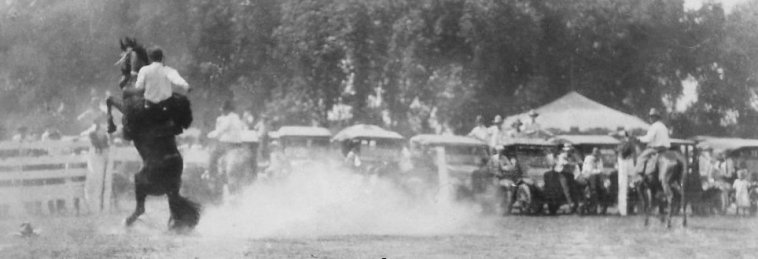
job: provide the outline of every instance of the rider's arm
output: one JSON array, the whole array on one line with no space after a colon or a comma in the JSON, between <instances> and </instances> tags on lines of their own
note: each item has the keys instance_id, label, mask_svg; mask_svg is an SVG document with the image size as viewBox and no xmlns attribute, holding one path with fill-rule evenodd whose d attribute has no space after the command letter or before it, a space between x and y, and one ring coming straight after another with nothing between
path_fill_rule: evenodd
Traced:
<instances>
[{"instance_id":1,"label":"rider's arm","mask_svg":"<svg viewBox=\"0 0 758 259\"><path fill-rule=\"evenodd\" d=\"M165 73L167 77L172 84L181 88L185 91L189 91L189 84L185 81L187 80L183 79L175 69L169 67L165 67Z\"/></svg>"},{"instance_id":2,"label":"rider's arm","mask_svg":"<svg viewBox=\"0 0 758 259\"><path fill-rule=\"evenodd\" d=\"M659 130L658 124L655 123L648 129L647 134L639 138L640 141L644 143L649 143L653 140L660 129Z\"/></svg>"}]
</instances>

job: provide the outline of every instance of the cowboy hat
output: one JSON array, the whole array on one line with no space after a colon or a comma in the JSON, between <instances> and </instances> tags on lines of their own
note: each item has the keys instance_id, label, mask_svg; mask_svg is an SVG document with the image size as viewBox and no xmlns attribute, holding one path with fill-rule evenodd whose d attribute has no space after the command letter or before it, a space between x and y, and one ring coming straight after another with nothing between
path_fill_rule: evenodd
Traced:
<instances>
[{"instance_id":1,"label":"cowboy hat","mask_svg":"<svg viewBox=\"0 0 758 259\"><path fill-rule=\"evenodd\" d=\"M538 113L533 109L529 111L528 115L531 117L535 117L539 116L539 113Z\"/></svg>"},{"instance_id":2,"label":"cowboy hat","mask_svg":"<svg viewBox=\"0 0 758 259\"><path fill-rule=\"evenodd\" d=\"M500 123L502 123L502 117L500 115L496 115L493 120L494 125L495 124Z\"/></svg>"},{"instance_id":3,"label":"cowboy hat","mask_svg":"<svg viewBox=\"0 0 758 259\"><path fill-rule=\"evenodd\" d=\"M523 123L520 119L516 119L512 124L512 126L519 126L523 125Z\"/></svg>"},{"instance_id":4,"label":"cowboy hat","mask_svg":"<svg viewBox=\"0 0 758 259\"><path fill-rule=\"evenodd\" d=\"M566 144L563 144L562 150L567 151L573 150L573 145L569 143L564 143Z\"/></svg>"}]
</instances>

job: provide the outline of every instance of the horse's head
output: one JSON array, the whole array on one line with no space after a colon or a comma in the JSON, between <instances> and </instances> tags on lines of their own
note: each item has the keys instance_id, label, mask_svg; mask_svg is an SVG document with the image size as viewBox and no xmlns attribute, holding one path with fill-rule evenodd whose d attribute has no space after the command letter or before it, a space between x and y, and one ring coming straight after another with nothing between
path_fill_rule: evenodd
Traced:
<instances>
[{"instance_id":1,"label":"horse's head","mask_svg":"<svg viewBox=\"0 0 758 259\"><path fill-rule=\"evenodd\" d=\"M148 64L147 52L143 46L137 42L135 38L126 37L119 40L121 52L119 60L113 65L120 66L122 74L124 78L120 84L122 88L130 78L139 71L141 67Z\"/></svg>"}]
</instances>

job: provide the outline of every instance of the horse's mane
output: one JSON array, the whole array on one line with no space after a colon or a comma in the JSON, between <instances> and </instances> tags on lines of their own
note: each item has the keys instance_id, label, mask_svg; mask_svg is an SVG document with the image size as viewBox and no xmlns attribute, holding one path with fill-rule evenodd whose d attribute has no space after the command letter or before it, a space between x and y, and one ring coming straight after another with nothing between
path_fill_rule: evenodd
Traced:
<instances>
[{"instance_id":1,"label":"horse's mane","mask_svg":"<svg viewBox=\"0 0 758 259\"><path fill-rule=\"evenodd\" d=\"M132 70L139 71L140 68L148 63L148 57L146 49L140 44L139 44L135 38L125 37L119 40L119 41L122 52L127 50L129 47L135 53L138 60L137 63L139 67L133 69L131 66L131 62L124 62L124 65L122 67L122 74L126 75L130 74Z\"/></svg>"}]
</instances>

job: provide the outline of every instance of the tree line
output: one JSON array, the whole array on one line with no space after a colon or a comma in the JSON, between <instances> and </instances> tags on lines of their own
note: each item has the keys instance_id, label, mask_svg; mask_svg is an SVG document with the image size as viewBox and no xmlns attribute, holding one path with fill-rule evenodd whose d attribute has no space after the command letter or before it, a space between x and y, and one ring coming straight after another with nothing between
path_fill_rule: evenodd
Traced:
<instances>
[{"instance_id":1,"label":"tree line","mask_svg":"<svg viewBox=\"0 0 758 259\"><path fill-rule=\"evenodd\" d=\"M543 104L573 90L611 107L632 114L643 115L652 107L670 111L666 119L679 138L703 134L757 137L758 116L755 94L758 66L758 0L749 0L727 14L719 3L707 3L695 10L685 10L683 0L586 0L564 1L520 0L65 0L47 1L19 0L0 3L0 103L5 134L19 124L34 128L57 127L69 132L76 132L75 115L87 108L90 97L117 91L118 69L112 66L118 57L118 38L131 35L147 46L158 45L165 50L168 64L178 69L194 88L191 98L198 127L211 128L223 100L233 99L239 108L273 118L280 124L318 124L332 127L360 122L386 126L405 134L431 132L445 128L460 134L470 129L477 114L487 118L518 113ZM697 100L684 111L674 111L686 80L697 82Z\"/></svg>"}]
</instances>

